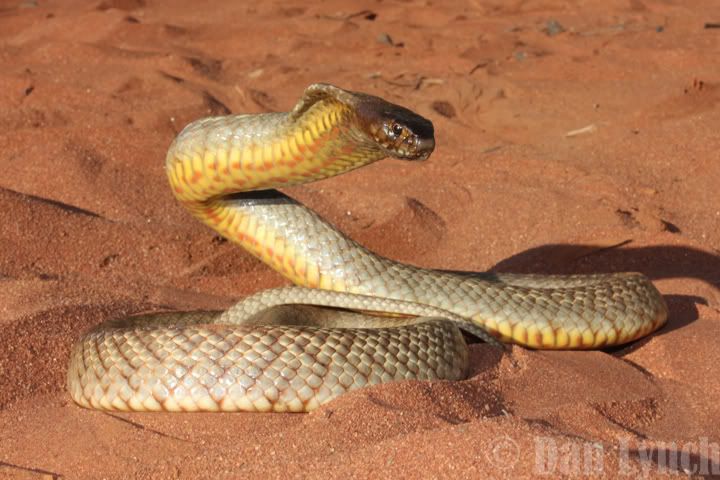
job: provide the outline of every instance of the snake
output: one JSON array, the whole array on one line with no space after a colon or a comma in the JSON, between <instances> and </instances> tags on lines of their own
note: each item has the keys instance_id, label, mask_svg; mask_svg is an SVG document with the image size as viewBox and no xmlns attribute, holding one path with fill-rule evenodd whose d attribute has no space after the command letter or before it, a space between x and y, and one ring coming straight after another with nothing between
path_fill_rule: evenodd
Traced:
<instances>
[{"instance_id":1,"label":"snake","mask_svg":"<svg viewBox=\"0 0 720 480\"><path fill-rule=\"evenodd\" d=\"M205 411L308 412L348 392L370 385L406 380L463 380L469 373L469 356L464 331L494 345L512 343L535 349L594 349L623 344L645 336L661 327L667 321L667 307L660 293L645 275L633 272L574 275L551 275L433 270L398 262L374 253L347 237L309 208L277 190L338 175L387 157L413 162L427 160L435 148L433 122L408 109L372 95L320 83L308 86L292 111L208 117L190 123L175 138L168 150L164 168L175 197L189 212L226 239L237 244L295 284L253 293L225 311L161 311L108 320L85 333L72 348L66 385L74 402L86 408L123 411Z\"/></svg>"}]
</instances>

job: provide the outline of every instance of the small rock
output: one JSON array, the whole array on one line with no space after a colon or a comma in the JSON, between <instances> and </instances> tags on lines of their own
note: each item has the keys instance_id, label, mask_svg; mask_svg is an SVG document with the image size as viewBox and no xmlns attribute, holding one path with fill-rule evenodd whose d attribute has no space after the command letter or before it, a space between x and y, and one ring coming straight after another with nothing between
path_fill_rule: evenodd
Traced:
<instances>
[{"instance_id":1,"label":"small rock","mask_svg":"<svg viewBox=\"0 0 720 480\"><path fill-rule=\"evenodd\" d=\"M666 220L662 219L660 219L663 229L664 230L670 233L681 233L681 229L676 225Z\"/></svg>"},{"instance_id":2,"label":"small rock","mask_svg":"<svg viewBox=\"0 0 720 480\"><path fill-rule=\"evenodd\" d=\"M553 36L557 35L566 31L566 30L556 19L552 19L547 21L543 30L548 36Z\"/></svg>"},{"instance_id":3,"label":"small rock","mask_svg":"<svg viewBox=\"0 0 720 480\"><path fill-rule=\"evenodd\" d=\"M404 46L404 42L394 42L390 35L386 33L382 33L377 36L377 42L400 48Z\"/></svg>"},{"instance_id":4,"label":"small rock","mask_svg":"<svg viewBox=\"0 0 720 480\"><path fill-rule=\"evenodd\" d=\"M389 34L385 33L380 33L377 37L377 42L389 45L394 45L393 41Z\"/></svg>"}]
</instances>

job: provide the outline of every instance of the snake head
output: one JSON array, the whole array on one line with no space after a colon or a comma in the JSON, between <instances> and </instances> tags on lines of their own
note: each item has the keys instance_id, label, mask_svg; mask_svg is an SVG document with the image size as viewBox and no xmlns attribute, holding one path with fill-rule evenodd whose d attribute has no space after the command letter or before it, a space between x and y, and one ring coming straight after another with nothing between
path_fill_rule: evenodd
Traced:
<instances>
[{"instance_id":1,"label":"snake head","mask_svg":"<svg viewBox=\"0 0 720 480\"><path fill-rule=\"evenodd\" d=\"M419 115L404 107L390 103L378 97L367 95L361 96L356 109L357 114L362 123L366 125L366 130L374 141L390 156L401 159L412 160L426 160L433 151L435 145L433 125L431 121Z\"/></svg>"},{"instance_id":2,"label":"snake head","mask_svg":"<svg viewBox=\"0 0 720 480\"><path fill-rule=\"evenodd\" d=\"M380 147L387 156L410 160L425 160L430 156L435 146L433 125L431 121L406 108L389 102L379 97L363 93L345 90L330 84L316 83L307 87L301 99L289 114L291 120L296 120L317 103L325 101L336 102L346 106L353 113L356 124L374 145Z\"/></svg>"}]
</instances>

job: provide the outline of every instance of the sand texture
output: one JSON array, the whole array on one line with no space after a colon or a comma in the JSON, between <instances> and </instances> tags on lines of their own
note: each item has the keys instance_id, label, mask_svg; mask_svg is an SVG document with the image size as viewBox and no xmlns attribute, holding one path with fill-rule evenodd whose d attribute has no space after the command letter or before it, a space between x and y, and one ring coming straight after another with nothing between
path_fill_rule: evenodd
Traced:
<instances>
[{"instance_id":1,"label":"sand texture","mask_svg":"<svg viewBox=\"0 0 720 480\"><path fill-rule=\"evenodd\" d=\"M717 1L627 0L327 1L199 2L188 0L0 0L0 478L531 478L542 474L629 478L720 471L720 401L718 330L720 317L720 62L720 5ZM113 316L165 308L218 308L256 290L287 284L284 279L192 218L174 199L162 168L168 144L187 122L214 113L288 111L308 84L322 81L375 94L414 109L435 123L437 149L424 164L386 160L343 176L286 191L379 254L426 267L463 270L541 273L643 272L656 283L671 309L668 325L650 337L618 349L586 352L541 352L514 347L504 355L484 344L471 344L471 375L465 382L396 383L353 392L309 414L108 414L75 407L64 388L69 348L83 331Z\"/></svg>"}]
</instances>

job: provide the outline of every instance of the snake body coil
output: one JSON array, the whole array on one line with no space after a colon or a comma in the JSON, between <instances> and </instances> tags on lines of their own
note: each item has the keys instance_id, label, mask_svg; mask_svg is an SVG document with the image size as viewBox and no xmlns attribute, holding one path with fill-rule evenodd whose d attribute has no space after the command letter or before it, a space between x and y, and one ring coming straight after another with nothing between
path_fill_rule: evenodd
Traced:
<instances>
[{"instance_id":1,"label":"snake body coil","mask_svg":"<svg viewBox=\"0 0 720 480\"><path fill-rule=\"evenodd\" d=\"M373 96L346 91L330 85L315 84L308 87L292 112L207 118L190 124L178 135L167 153L166 170L176 198L194 215L229 240L235 242L299 286L265 291L247 298L225 312L160 313L107 322L89 333L74 346L68 376L68 387L74 400L82 406L113 410L224 411L308 411L349 390L367 385L404 379L462 379L467 371L467 351L459 327L492 342L496 338L536 348L593 348L624 343L641 337L664 325L668 312L659 291L641 274L630 273L576 276L549 276L506 274L459 274L423 269L377 256L343 235L308 209L273 189L333 176L390 156L407 160L426 159L434 149L433 124L408 110ZM356 312L374 312L395 317L370 316Z\"/></svg>"}]
</instances>

